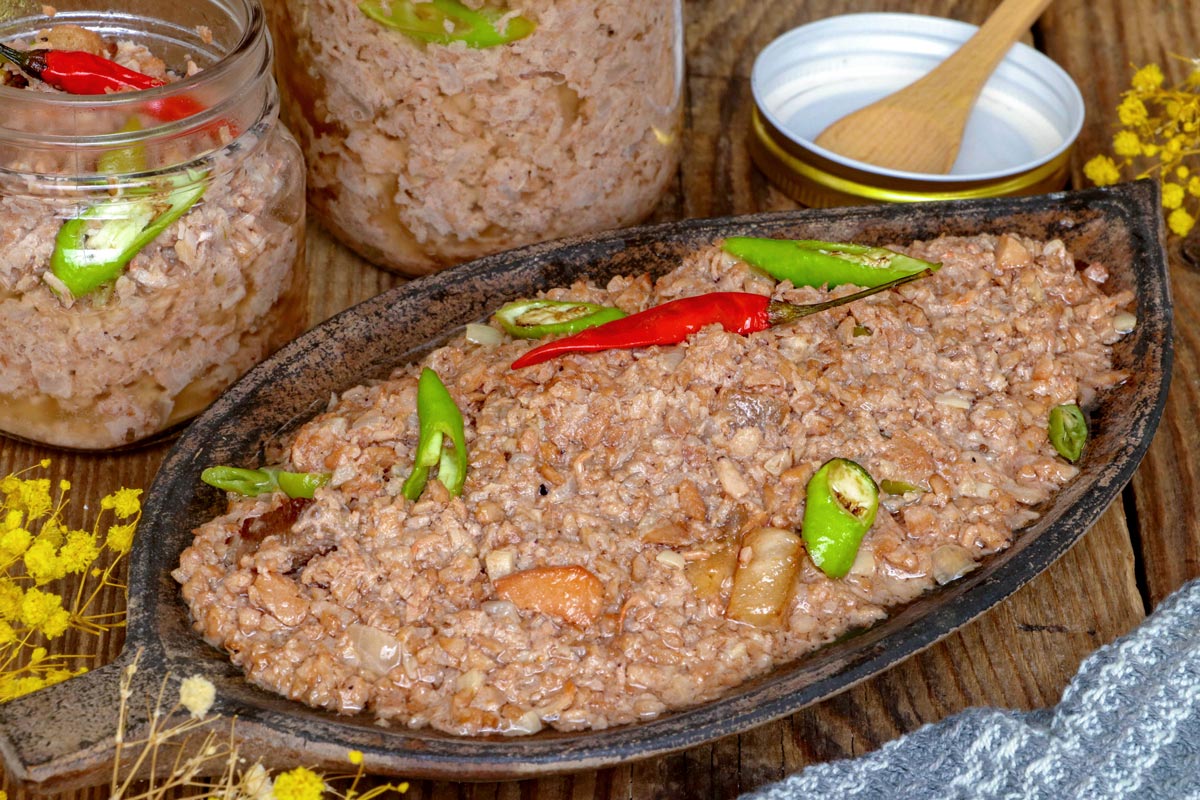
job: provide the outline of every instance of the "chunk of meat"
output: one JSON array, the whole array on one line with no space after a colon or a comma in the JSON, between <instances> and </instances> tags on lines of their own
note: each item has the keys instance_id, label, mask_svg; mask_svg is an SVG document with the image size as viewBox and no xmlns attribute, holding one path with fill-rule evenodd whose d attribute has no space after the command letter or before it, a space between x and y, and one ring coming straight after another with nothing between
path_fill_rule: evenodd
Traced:
<instances>
[{"instance_id":1,"label":"chunk of meat","mask_svg":"<svg viewBox=\"0 0 1200 800\"><path fill-rule=\"evenodd\" d=\"M538 612L567 622L578 627L585 627L595 622L603 609L605 600L604 585L594 574L581 565L537 567L507 575L494 582L496 594L500 599L508 600L522 610Z\"/></svg>"}]
</instances>

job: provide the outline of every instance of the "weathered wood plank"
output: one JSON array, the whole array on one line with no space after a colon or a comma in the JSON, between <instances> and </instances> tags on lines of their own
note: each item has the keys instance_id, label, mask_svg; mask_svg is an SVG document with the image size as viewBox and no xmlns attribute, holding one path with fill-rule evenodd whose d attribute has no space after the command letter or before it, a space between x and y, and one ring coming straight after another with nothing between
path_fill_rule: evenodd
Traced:
<instances>
[{"instance_id":1,"label":"weathered wood plank","mask_svg":"<svg viewBox=\"0 0 1200 800\"><path fill-rule=\"evenodd\" d=\"M1172 292L1175 305L1175 360L1172 385L1162 423L1145 461L1131 484L1137 512L1137 538L1149 603L1156 604L1189 579L1200 576L1200 487L1200 426L1196 421L1196 410L1200 405L1200 333L1191 323L1200 311L1200 270L1184 262L1176 241L1171 248ZM1152 61L1161 64L1170 81L1182 79L1193 65L1174 56L1194 56L1200 36L1200 5L1187 2L1139 3L1135 12L1122 0L1101 0L1089 3L1065 3L1053 11L1043 39L1046 50L1077 79L1087 104L1089 121L1080 137L1075 157L1076 177L1080 180L1082 163L1099 152L1111 152L1115 109L1135 67Z\"/></svg>"}]
</instances>

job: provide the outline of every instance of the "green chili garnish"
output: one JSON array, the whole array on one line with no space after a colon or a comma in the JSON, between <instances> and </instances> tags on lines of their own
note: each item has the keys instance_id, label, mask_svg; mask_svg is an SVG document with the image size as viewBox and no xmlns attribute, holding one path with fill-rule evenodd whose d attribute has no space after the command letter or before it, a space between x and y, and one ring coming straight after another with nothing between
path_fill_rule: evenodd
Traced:
<instances>
[{"instance_id":1,"label":"green chili garnish","mask_svg":"<svg viewBox=\"0 0 1200 800\"><path fill-rule=\"evenodd\" d=\"M463 417L438 375L432 369L424 368L418 381L417 406L419 425L419 436L413 471L401 488L406 499L415 501L420 497L426 485L431 467L438 466L437 480L454 496L462 494L467 468L467 456Z\"/></svg>"},{"instance_id":2,"label":"green chili garnish","mask_svg":"<svg viewBox=\"0 0 1200 800\"><path fill-rule=\"evenodd\" d=\"M144 172L147 168L147 160L145 147L138 144L117 148L106 152L99 157L97 164L97 171L104 174L113 175L124 175ZM123 133L139 132L143 128L138 117L132 116L118 132Z\"/></svg>"},{"instance_id":3,"label":"green chili garnish","mask_svg":"<svg viewBox=\"0 0 1200 800\"><path fill-rule=\"evenodd\" d=\"M1048 436L1058 454L1074 463L1080 458L1088 436L1087 422L1080 407L1075 404L1062 404L1051 410L1048 425Z\"/></svg>"},{"instance_id":4,"label":"green chili garnish","mask_svg":"<svg viewBox=\"0 0 1200 800\"><path fill-rule=\"evenodd\" d=\"M892 480L884 479L879 482L879 487L885 494L894 495L901 495L913 492L922 492L926 491L923 487L906 481Z\"/></svg>"},{"instance_id":5,"label":"green chili garnish","mask_svg":"<svg viewBox=\"0 0 1200 800\"><path fill-rule=\"evenodd\" d=\"M721 245L725 251L762 270L778 280L789 280L794 286L833 287L845 284L867 287L873 287L894 279L928 270L937 271L942 264L924 261L880 247L812 240L786 240L750 237L729 237Z\"/></svg>"},{"instance_id":6,"label":"green chili garnish","mask_svg":"<svg viewBox=\"0 0 1200 800\"><path fill-rule=\"evenodd\" d=\"M522 16L507 17L508 9L487 6L474 10L455 0L429 0L423 3L411 0L363 0L358 7L369 18L419 41L440 44L462 41L472 48L483 48L507 44L530 35L537 26L534 22ZM497 28L501 20L505 20L504 29Z\"/></svg>"},{"instance_id":7,"label":"green chili garnish","mask_svg":"<svg viewBox=\"0 0 1200 800\"><path fill-rule=\"evenodd\" d=\"M190 172L173 180L173 188L163 196L129 196L112 199L90 206L76 217L65 222L58 231L51 259L51 272L76 297L80 297L119 277L129 262L148 244L189 210L205 192L206 184L203 173Z\"/></svg>"},{"instance_id":8,"label":"green chili garnish","mask_svg":"<svg viewBox=\"0 0 1200 800\"><path fill-rule=\"evenodd\" d=\"M846 575L853 564L863 537L873 523L879 506L878 487L867 471L855 462L840 458L834 458L824 464L807 483L802 535L808 552L816 566L831 578L840 578Z\"/></svg>"},{"instance_id":9,"label":"green chili garnish","mask_svg":"<svg viewBox=\"0 0 1200 800\"><path fill-rule=\"evenodd\" d=\"M513 337L533 339L553 335L571 334L627 316L621 309L582 302L557 301L546 299L522 300L507 303L495 312L494 318Z\"/></svg>"},{"instance_id":10,"label":"green chili garnish","mask_svg":"<svg viewBox=\"0 0 1200 800\"><path fill-rule=\"evenodd\" d=\"M235 492L244 496L255 497L264 493L281 491L291 498L312 499L317 488L326 484L331 477L329 473L303 473L289 472L274 468L248 469L225 466L207 467L201 474L202 481L219 489Z\"/></svg>"}]
</instances>

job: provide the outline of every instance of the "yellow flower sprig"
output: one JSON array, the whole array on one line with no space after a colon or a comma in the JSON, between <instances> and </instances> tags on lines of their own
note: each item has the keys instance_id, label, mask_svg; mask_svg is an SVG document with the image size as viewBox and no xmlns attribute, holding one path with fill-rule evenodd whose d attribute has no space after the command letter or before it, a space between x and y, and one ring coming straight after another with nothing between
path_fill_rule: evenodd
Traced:
<instances>
[{"instance_id":1,"label":"yellow flower sprig","mask_svg":"<svg viewBox=\"0 0 1200 800\"><path fill-rule=\"evenodd\" d=\"M197 674L179 681L178 698L169 704L167 688L174 682L170 674L164 678L154 702L148 730L143 738L129 739L126 724L133 683L141 653L124 670L120 683L118 726L115 736L117 751L110 776L109 797L113 800L163 800L167 798L222 798L226 800L370 800L403 795L410 788L406 782L382 784L360 793L359 786L365 776L365 758L359 750L348 751L347 760L357 771L345 774L325 775L302 765L273 775L259 761L249 762L239 751L235 720L209 713L216 699L216 689L209 679ZM135 782L134 778L145 765L169 763L162 757L168 751L173 753L169 774L149 784Z\"/></svg>"},{"instance_id":2,"label":"yellow flower sprig","mask_svg":"<svg viewBox=\"0 0 1200 800\"><path fill-rule=\"evenodd\" d=\"M49 468L50 460L43 460L39 465L0 478L0 703L86 672L88 656L50 653L51 647L71 629L94 637L125 624L124 612L98 613L91 610L104 588L126 589L119 579L118 566L131 547L141 511L140 489L120 489L102 499L101 511L90 530L71 529L63 522L70 482L60 481L55 496L49 479L29 476L35 470ZM44 588L47 584L80 575L73 591L54 592Z\"/></svg>"},{"instance_id":3,"label":"yellow flower sprig","mask_svg":"<svg viewBox=\"0 0 1200 800\"><path fill-rule=\"evenodd\" d=\"M1195 174L1187 162L1200 153L1200 59L1188 59L1192 69L1179 85L1166 86L1163 71L1157 64L1151 63L1136 70L1131 81L1131 88L1123 93L1116 111L1121 127L1113 136L1113 156L1097 155L1084 165L1084 175L1099 187L1119 182L1126 173L1138 178L1159 177L1162 187L1162 202L1167 214L1167 224L1172 233L1184 237L1191 231L1200 215L1200 175Z\"/></svg>"}]
</instances>

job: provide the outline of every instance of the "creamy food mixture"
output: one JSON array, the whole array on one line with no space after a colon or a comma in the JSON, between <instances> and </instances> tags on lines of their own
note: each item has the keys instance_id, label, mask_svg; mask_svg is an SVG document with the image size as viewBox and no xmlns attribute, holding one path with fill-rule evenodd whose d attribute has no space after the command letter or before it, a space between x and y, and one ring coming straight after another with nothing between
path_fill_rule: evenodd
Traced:
<instances>
[{"instance_id":1,"label":"creamy food mixture","mask_svg":"<svg viewBox=\"0 0 1200 800\"><path fill-rule=\"evenodd\" d=\"M677 169L681 74L677 62L675 0L648 0L636 3L588 0L522 0L505 7L537 24L531 36L500 46L472 48L463 43L424 44L367 17L355 3L338 0L268 0L287 121L305 149L310 202L319 216L342 240L376 264L417 275L514 246L630 224L648 216ZM468 0L467 7L480 8L483 0Z\"/></svg>"},{"instance_id":2,"label":"creamy food mixture","mask_svg":"<svg viewBox=\"0 0 1200 800\"><path fill-rule=\"evenodd\" d=\"M31 152L26 160L8 164L0 183L0 363L0 430L35 441L72 448L101 449L135 442L196 414L245 371L303 329L305 286L301 269L304 211L297 171L286 166L296 160L295 145L263 127L242 133L235 144L228 129L213 132L230 145L191 167L206 170L204 195L180 218L140 250L114 284L75 298L49 269L57 236L65 221L111 197L83 180L49 180L45 175L73 176L97 170L95 155L87 162L70 150ZM109 41L76 26L58 26L19 46L25 48L82 49L167 81L177 79L142 45ZM73 121L79 134L100 134L120 129L126 118L99 114ZM44 83L24 78L10 65L0 69L3 84L32 91L49 91ZM150 154L168 164L191 161L184 153L171 162L170 146L157 143Z\"/></svg>"},{"instance_id":3,"label":"creamy food mixture","mask_svg":"<svg viewBox=\"0 0 1200 800\"><path fill-rule=\"evenodd\" d=\"M287 469L333 473L313 501L230 496L228 512L198 528L175 573L201 636L229 653L251 681L300 701L344 713L366 711L385 723L470 734L599 728L642 720L704 701L888 613L888 608L965 573L976 561L1007 546L1046 500L1078 473L1047 441L1047 415L1058 403L1093 403L1095 393L1127 377L1112 367L1110 347L1128 327L1130 291L1104 292L1104 265L1079 268L1061 243L991 235L913 243L903 250L944 265L936 274L877 296L743 338L712 325L677 346L567 356L516 372L508 364L532 344L507 338L491 346L458 339L382 382L349 389L285 443L279 460ZM746 562L745 537L768 526L796 531L803 517L806 481L832 457L852 458L876 478L920 487L903 495L887 495L847 577L834 581L804 557L779 625L758 627L726 618L731 580L707 568L726 558ZM775 282L711 246L656 282L639 275L554 290L551 297L616 305L631 312L682 296L720 290L756 292L795 302L818 302L827 292ZM452 497L434 480L415 504L399 494L417 444L416 385L421 365L435 368L465 416L470 465L462 497Z\"/></svg>"}]
</instances>

